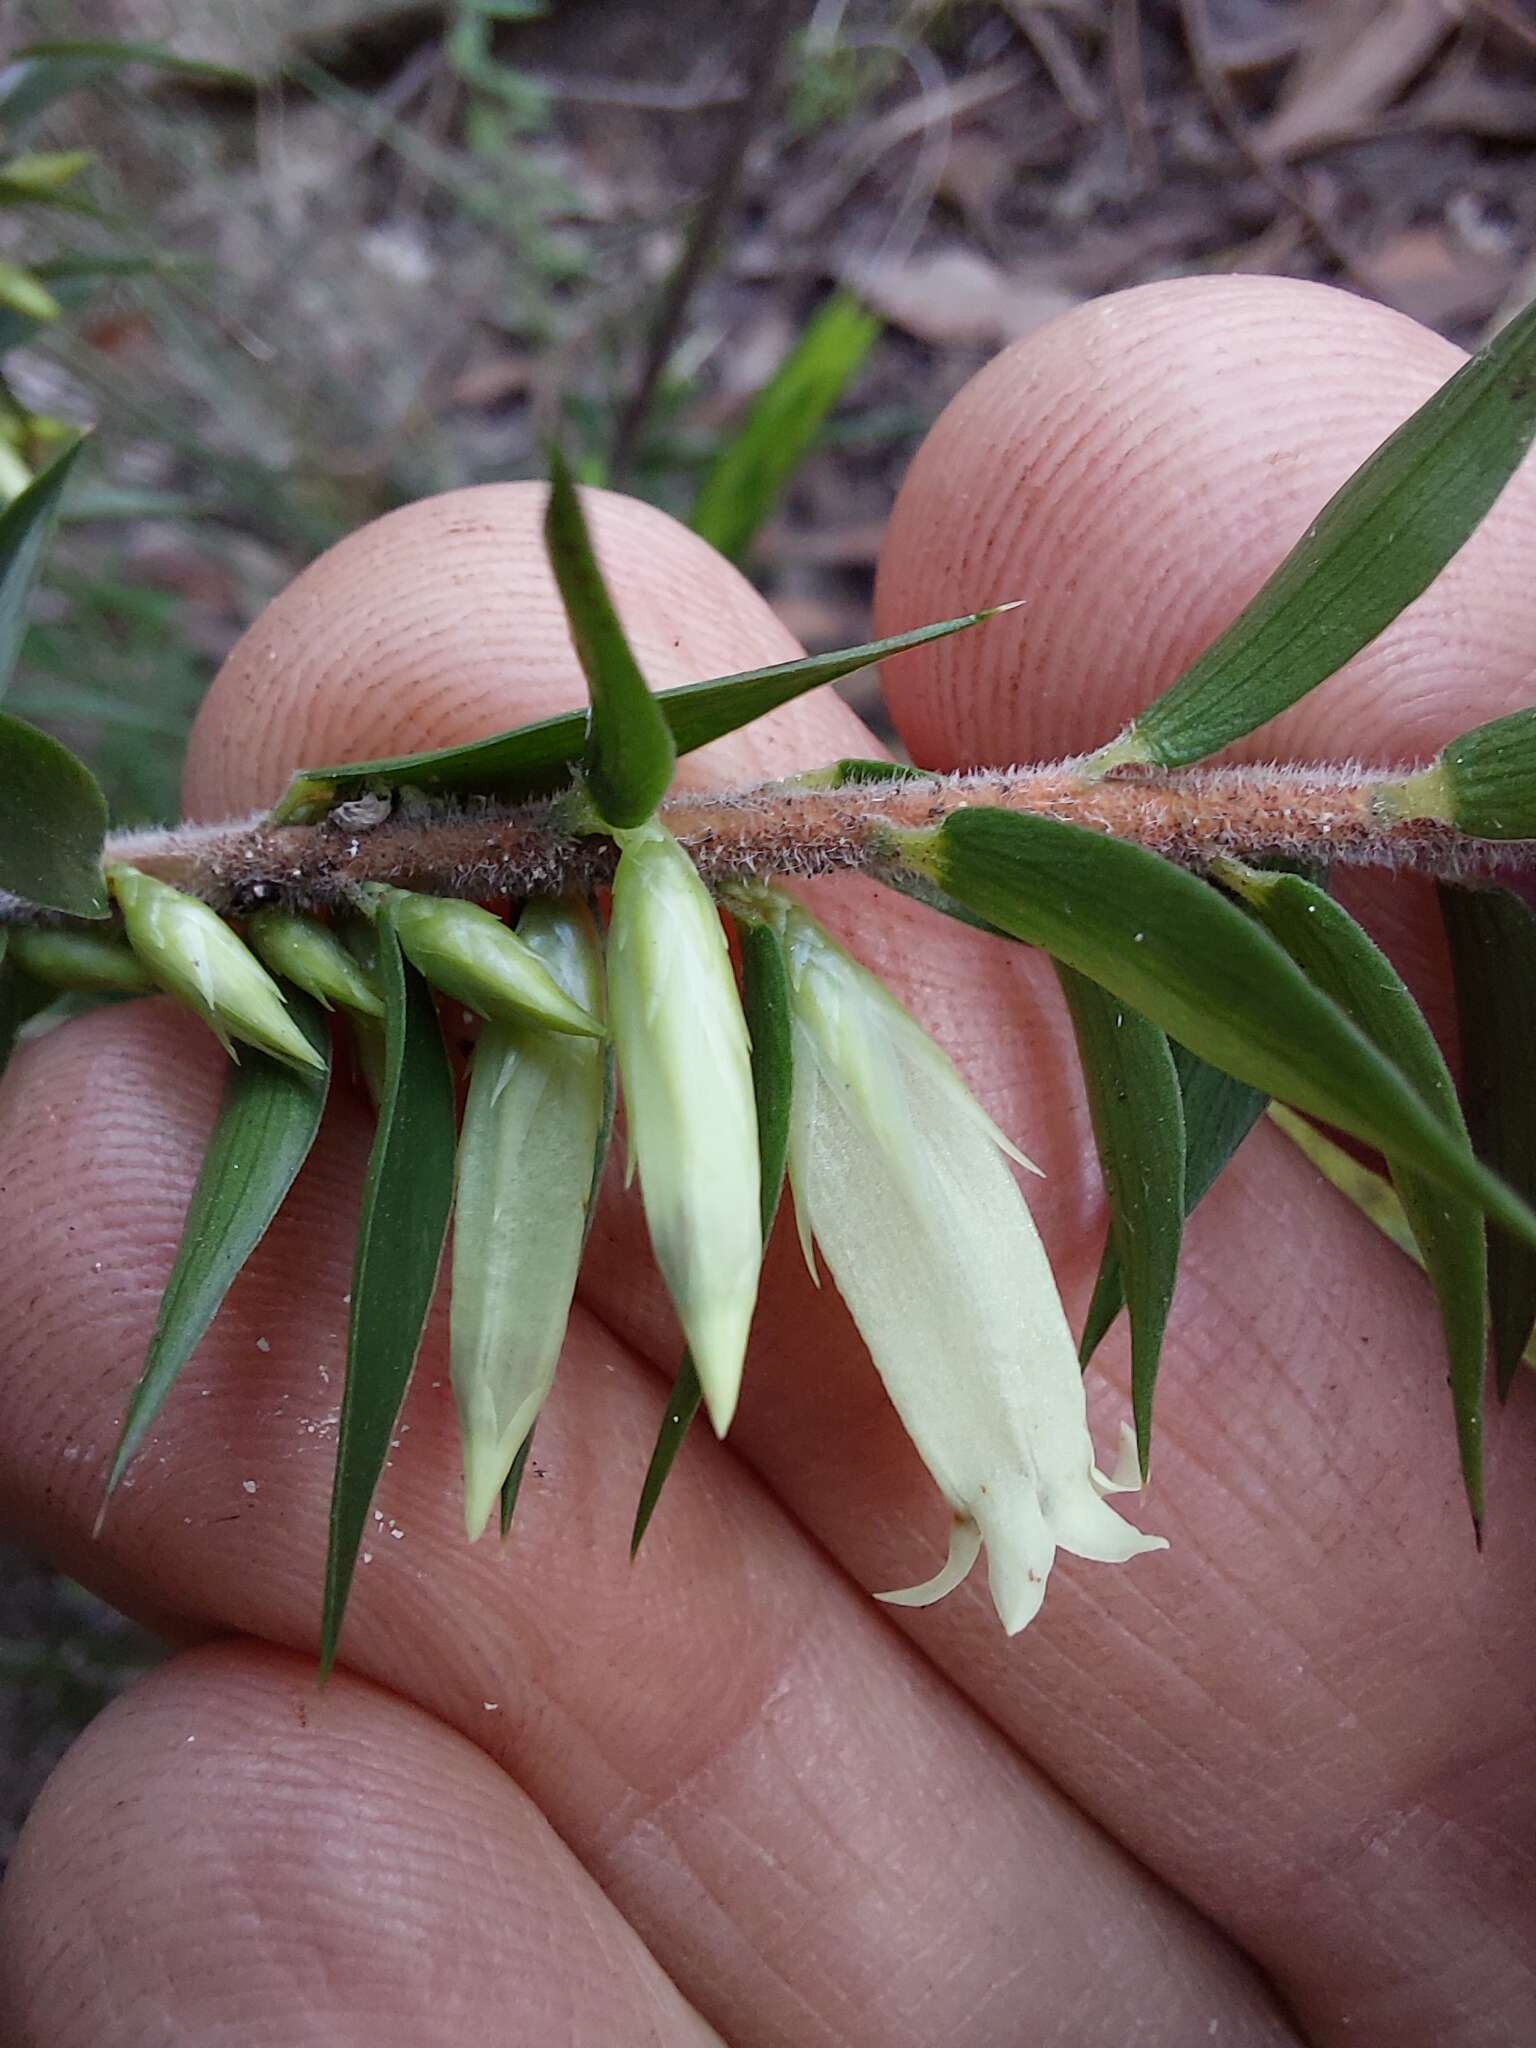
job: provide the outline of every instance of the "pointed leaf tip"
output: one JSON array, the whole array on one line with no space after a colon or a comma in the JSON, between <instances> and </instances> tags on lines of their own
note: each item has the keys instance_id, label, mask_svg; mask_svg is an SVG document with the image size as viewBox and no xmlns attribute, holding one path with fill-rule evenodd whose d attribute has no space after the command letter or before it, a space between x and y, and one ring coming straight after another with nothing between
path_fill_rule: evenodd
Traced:
<instances>
[{"instance_id":1,"label":"pointed leaf tip","mask_svg":"<svg viewBox=\"0 0 1536 2048\"><path fill-rule=\"evenodd\" d=\"M558 448L550 450L550 489L544 529L545 545L592 702L584 762L589 790L604 820L612 827L636 828L653 812L670 783L676 756L672 733L640 670L602 575L575 482Z\"/></svg>"}]
</instances>

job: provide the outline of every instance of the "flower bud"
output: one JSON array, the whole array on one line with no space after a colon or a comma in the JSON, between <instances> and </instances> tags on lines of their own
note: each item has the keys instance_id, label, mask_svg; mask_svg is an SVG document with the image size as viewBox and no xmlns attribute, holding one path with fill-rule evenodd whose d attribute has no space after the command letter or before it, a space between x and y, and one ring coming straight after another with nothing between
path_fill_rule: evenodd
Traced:
<instances>
[{"instance_id":1,"label":"flower bud","mask_svg":"<svg viewBox=\"0 0 1536 2048\"><path fill-rule=\"evenodd\" d=\"M1112 1481L1097 1473L1075 1347L1038 1234L1003 1153L1018 1158L965 1088L947 1057L872 975L850 958L803 910L784 901L779 912L790 974L794 1064L789 1170L802 1237L818 1244L908 1433L955 1515L948 1562L927 1584L881 1596L900 1605L928 1604L961 1582L985 1544L992 1600L1007 1632L1016 1633L1038 1612L1056 1548L1110 1563L1164 1545L1127 1524L1103 1497L1124 1488L1124 1458Z\"/></svg>"},{"instance_id":2,"label":"flower bud","mask_svg":"<svg viewBox=\"0 0 1536 2048\"><path fill-rule=\"evenodd\" d=\"M480 1534L552 1383L567 1324L586 1229L603 1108L605 1051L593 1039L549 1032L527 1024L487 1024L475 1049L458 1153L450 1315L450 1359L463 1448L466 1528L471 1540ZM525 910L517 931L573 1002L592 1015L602 1013L601 962L596 931L585 907L537 900Z\"/></svg>"},{"instance_id":3,"label":"flower bud","mask_svg":"<svg viewBox=\"0 0 1536 2048\"><path fill-rule=\"evenodd\" d=\"M719 913L685 852L655 819L620 834L608 954L610 1009L625 1101L631 1171L638 1170L653 1250L682 1324L713 1426L723 1437L736 1406L761 1257L759 1153L748 1036Z\"/></svg>"},{"instance_id":4,"label":"flower bud","mask_svg":"<svg viewBox=\"0 0 1536 2048\"><path fill-rule=\"evenodd\" d=\"M114 935L52 928L19 928L11 933L10 956L23 970L48 988L96 993L135 993L151 989L156 985L130 946Z\"/></svg>"},{"instance_id":5,"label":"flower bud","mask_svg":"<svg viewBox=\"0 0 1536 2048\"><path fill-rule=\"evenodd\" d=\"M389 899L395 928L405 954L432 985L488 1021L515 1024L537 1024L551 1030L589 1037L603 1037L603 1026L565 992L536 953L494 914L472 903L393 889L376 892Z\"/></svg>"},{"instance_id":6,"label":"flower bud","mask_svg":"<svg viewBox=\"0 0 1536 2048\"><path fill-rule=\"evenodd\" d=\"M354 1014L382 1019L385 1006L355 958L328 927L317 920L271 907L253 914L245 927L249 945L270 970L299 986L329 1009L336 1002Z\"/></svg>"},{"instance_id":7,"label":"flower bud","mask_svg":"<svg viewBox=\"0 0 1536 2048\"><path fill-rule=\"evenodd\" d=\"M201 1016L226 1048L235 1037L299 1068L323 1070L324 1063L289 1015L280 989L233 931L203 902L129 866L110 867L106 879L123 913L128 940L155 983Z\"/></svg>"}]
</instances>

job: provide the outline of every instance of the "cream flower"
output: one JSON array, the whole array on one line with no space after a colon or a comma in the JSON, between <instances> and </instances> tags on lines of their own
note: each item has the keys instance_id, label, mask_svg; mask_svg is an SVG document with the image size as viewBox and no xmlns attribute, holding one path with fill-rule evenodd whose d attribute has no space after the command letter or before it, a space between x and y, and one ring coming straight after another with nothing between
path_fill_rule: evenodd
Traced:
<instances>
[{"instance_id":1,"label":"cream flower","mask_svg":"<svg viewBox=\"0 0 1536 2048\"><path fill-rule=\"evenodd\" d=\"M1165 1543L1134 1528L1107 1504L1105 1493L1126 1489L1124 1456L1113 1481L1096 1471L1077 1354L1043 1248L1005 1155L1021 1158L970 1096L947 1057L872 975L850 958L804 911L782 899L776 917L785 940L792 992L794 1073L789 1169L802 1238L819 1246L906 1429L956 1516L948 1561L923 1585L880 1596L897 1604L925 1605L959 1584L985 1546L992 1602L1010 1635L1037 1614L1057 1548L1102 1562L1121 1562Z\"/></svg>"}]
</instances>

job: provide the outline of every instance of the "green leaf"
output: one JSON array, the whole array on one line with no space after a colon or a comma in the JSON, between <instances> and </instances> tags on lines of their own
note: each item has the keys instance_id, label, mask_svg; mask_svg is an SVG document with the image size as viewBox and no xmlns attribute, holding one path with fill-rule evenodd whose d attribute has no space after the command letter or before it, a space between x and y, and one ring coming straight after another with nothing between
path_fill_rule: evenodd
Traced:
<instances>
[{"instance_id":1,"label":"green leaf","mask_svg":"<svg viewBox=\"0 0 1536 2048\"><path fill-rule=\"evenodd\" d=\"M536 1422L521 1444L501 1488L499 1514L499 1533L504 1542L509 1535L536 1427Z\"/></svg>"},{"instance_id":2,"label":"green leaf","mask_svg":"<svg viewBox=\"0 0 1536 2048\"><path fill-rule=\"evenodd\" d=\"M1536 709L1526 708L1480 726L1454 740L1443 751L1435 767L1406 786L1407 791L1436 783L1444 801L1444 819L1458 830L1481 838L1500 839L1536 837Z\"/></svg>"},{"instance_id":3,"label":"green leaf","mask_svg":"<svg viewBox=\"0 0 1536 2048\"><path fill-rule=\"evenodd\" d=\"M61 494L84 441L75 440L0 513L0 694L3 694L13 672L25 629L27 611L40 566L55 531Z\"/></svg>"},{"instance_id":4,"label":"green leaf","mask_svg":"<svg viewBox=\"0 0 1536 2048\"><path fill-rule=\"evenodd\" d=\"M62 743L9 714L0 714L0 888L42 907L90 918L107 916L108 904L99 861L108 820L104 796L88 769Z\"/></svg>"},{"instance_id":5,"label":"green leaf","mask_svg":"<svg viewBox=\"0 0 1536 2048\"><path fill-rule=\"evenodd\" d=\"M1267 1118L1372 1225L1423 1272L1423 1257L1396 1190L1386 1176L1360 1160L1303 1117L1277 1102L1267 1104Z\"/></svg>"},{"instance_id":6,"label":"green leaf","mask_svg":"<svg viewBox=\"0 0 1536 2048\"><path fill-rule=\"evenodd\" d=\"M1343 908L1315 884L1294 874L1263 873L1224 864L1220 877L1311 980L1405 1076L1423 1102L1433 1108L1454 1143L1467 1144L1467 1132L1451 1075L1422 1011L1388 959ZM1482 1519L1482 1411L1487 1349L1487 1272L1482 1204L1476 1197L1446 1189L1439 1175L1426 1176L1399 1150L1389 1125L1380 1148L1435 1290L1444 1335L1463 1480L1476 1527Z\"/></svg>"},{"instance_id":7,"label":"green leaf","mask_svg":"<svg viewBox=\"0 0 1536 2048\"><path fill-rule=\"evenodd\" d=\"M1109 1209L1111 1234L1128 1302L1132 1347L1132 1404L1142 1481L1149 1471L1153 1392L1176 1278L1185 1209L1186 1141L1179 1079L1165 1032L1086 976L1058 962L1057 970L1073 1022Z\"/></svg>"},{"instance_id":8,"label":"green leaf","mask_svg":"<svg viewBox=\"0 0 1536 2048\"><path fill-rule=\"evenodd\" d=\"M1480 1164L1403 1074L1328 997L1315 988L1275 940L1205 882L1143 848L1043 816L978 807L957 812L936 832L891 834L892 859L928 876L962 905L1024 942L1040 946L1126 1000L1208 1064L1349 1132L1480 1204L1509 1227L1536 1244L1536 1217L1522 1199Z\"/></svg>"},{"instance_id":9,"label":"green leaf","mask_svg":"<svg viewBox=\"0 0 1536 2048\"><path fill-rule=\"evenodd\" d=\"M235 1279L267 1231L309 1153L320 1124L330 1078L330 1036L322 1011L296 988L285 990L293 1018L325 1065L324 1071L302 1071L252 1050L240 1065L230 1065L219 1110L188 1208L179 1245L141 1373L131 1396L107 1481L108 1498L120 1482L186 1362L205 1335Z\"/></svg>"},{"instance_id":10,"label":"green leaf","mask_svg":"<svg viewBox=\"0 0 1536 2048\"><path fill-rule=\"evenodd\" d=\"M814 789L837 789L853 785L884 784L938 779L936 772L899 761L845 757L822 769L810 771L794 778L795 787Z\"/></svg>"},{"instance_id":11,"label":"green leaf","mask_svg":"<svg viewBox=\"0 0 1536 2048\"><path fill-rule=\"evenodd\" d=\"M783 489L813 445L823 423L859 369L881 329L881 321L845 292L835 293L812 318L794 348L757 395L740 430L722 446L702 482L690 516L690 526L730 559L740 561Z\"/></svg>"},{"instance_id":12,"label":"green leaf","mask_svg":"<svg viewBox=\"0 0 1536 2048\"><path fill-rule=\"evenodd\" d=\"M183 55L167 45L145 40L85 38L52 38L33 41L15 53L14 63L87 60L110 70L139 65L217 85L249 89L258 83L251 73L211 61Z\"/></svg>"},{"instance_id":13,"label":"green leaf","mask_svg":"<svg viewBox=\"0 0 1536 2048\"><path fill-rule=\"evenodd\" d=\"M761 1177L761 1211L764 1243L769 1237L780 1200L787 1164L793 1068L789 979L782 944L769 923L738 912L737 925L741 949L743 1006L750 1036ZM643 1483L631 1537L630 1556L636 1555L676 1456L702 1401L702 1391L691 1356L685 1350Z\"/></svg>"},{"instance_id":14,"label":"green leaf","mask_svg":"<svg viewBox=\"0 0 1536 2048\"><path fill-rule=\"evenodd\" d=\"M1475 530L1519 465L1536 431L1536 306L1515 318L1377 449L1333 497L1289 555L1228 629L1112 743L1089 761L1098 770L1135 763L1174 767L1200 760L1263 724L1338 671L1425 590Z\"/></svg>"},{"instance_id":15,"label":"green leaf","mask_svg":"<svg viewBox=\"0 0 1536 2048\"><path fill-rule=\"evenodd\" d=\"M1531 1084L1531 1054L1536 1045L1536 917L1522 900L1505 890L1442 885L1439 894L1454 979L1462 1059L1462 1097L1471 1140L1482 1159L1529 1200L1536 1200L1536 1089ZM1500 1398L1507 1398L1514 1373L1536 1325L1536 1255L1522 1242L1496 1226L1488 1233L1488 1275L1494 1355Z\"/></svg>"},{"instance_id":16,"label":"green leaf","mask_svg":"<svg viewBox=\"0 0 1536 2048\"><path fill-rule=\"evenodd\" d=\"M75 179L94 160L88 151L34 152L0 161L0 181L9 193L43 195L55 192Z\"/></svg>"},{"instance_id":17,"label":"green leaf","mask_svg":"<svg viewBox=\"0 0 1536 2048\"><path fill-rule=\"evenodd\" d=\"M0 259L0 305L34 324L45 324L57 318L61 310L57 301L28 269L15 263ZM4 203L3 184L0 184L0 204Z\"/></svg>"},{"instance_id":18,"label":"green leaf","mask_svg":"<svg viewBox=\"0 0 1536 2048\"><path fill-rule=\"evenodd\" d=\"M455 1137L453 1080L430 988L404 959L387 904L378 918L377 984L385 1002L385 1066L375 1138L369 1161L354 1266L346 1380L341 1408L321 1635L321 1675L328 1674L334 1663L357 1554L432 1301L452 1201Z\"/></svg>"},{"instance_id":19,"label":"green leaf","mask_svg":"<svg viewBox=\"0 0 1536 2048\"><path fill-rule=\"evenodd\" d=\"M558 448L550 452L551 481L544 530L545 544L591 699L591 712L583 758L588 785L605 824L620 828L639 826L656 808L671 781L676 755L671 731L636 662L597 561L576 486Z\"/></svg>"},{"instance_id":20,"label":"green leaf","mask_svg":"<svg viewBox=\"0 0 1536 2048\"><path fill-rule=\"evenodd\" d=\"M587 714L573 711L460 747L300 771L272 814L273 822L303 822L323 815L332 804L375 790L410 786L435 794L467 793L516 801L547 795L566 787L584 750ZM879 641L662 692L655 697L681 756L750 723L811 690L916 647L976 625L1012 607L1005 604Z\"/></svg>"},{"instance_id":21,"label":"green leaf","mask_svg":"<svg viewBox=\"0 0 1536 2048\"><path fill-rule=\"evenodd\" d=\"M1209 1191L1264 1108L1264 1095L1202 1061L1180 1044L1171 1047L1180 1087L1186 1140L1184 1205L1187 1218ZM1112 1235L1107 1242L1085 1319L1079 1354L1086 1367L1125 1302L1119 1262Z\"/></svg>"},{"instance_id":22,"label":"green leaf","mask_svg":"<svg viewBox=\"0 0 1536 2048\"><path fill-rule=\"evenodd\" d=\"M49 1006L55 999L55 991L45 987L25 972L14 958L6 956L5 931L0 928L0 1077L4 1074L21 1030L30 1017Z\"/></svg>"}]
</instances>

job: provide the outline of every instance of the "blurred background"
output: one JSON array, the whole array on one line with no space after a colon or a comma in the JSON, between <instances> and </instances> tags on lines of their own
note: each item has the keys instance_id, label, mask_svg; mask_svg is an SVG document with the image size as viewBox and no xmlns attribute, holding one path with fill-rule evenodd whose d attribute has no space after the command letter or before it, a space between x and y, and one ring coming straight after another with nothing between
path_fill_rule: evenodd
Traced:
<instances>
[{"instance_id":1,"label":"blurred background","mask_svg":"<svg viewBox=\"0 0 1536 2048\"><path fill-rule=\"evenodd\" d=\"M585 477L631 490L690 520L740 562L811 649L864 639L874 558L894 487L927 426L968 376L997 350L1080 300L1154 278L1236 269L1320 278L1389 303L1471 347L1536 294L1536 0L736 0L14 0L0 0L0 502L82 424L91 424L10 702L86 755L122 824L173 817L186 723L219 661L262 604L330 541L398 503L460 484L540 473L540 443L557 432ZM151 1640L18 1549L0 1551L0 1858L60 1750L115 1689L159 1654ZM873 683L849 690L876 717Z\"/></svg>"}]
</instances>

